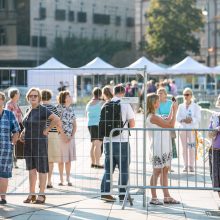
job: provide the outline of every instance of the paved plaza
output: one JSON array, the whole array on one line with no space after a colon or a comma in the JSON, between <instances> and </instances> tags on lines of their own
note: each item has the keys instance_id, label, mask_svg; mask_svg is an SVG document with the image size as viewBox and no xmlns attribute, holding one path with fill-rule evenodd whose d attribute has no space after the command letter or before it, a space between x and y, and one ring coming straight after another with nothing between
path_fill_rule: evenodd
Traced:
<instances>
[{"instance_id":1,"label":"paved plaza","mask_svg":"<svg viewBox=\"0 0 220 220\"><path fill-rule=\"evenodd\" d=\"M220 205L220 201L216 193L211 191L181 190L170 190L172 196L181 202L181 204L173 205L153 206L149 204L150 196L150 190L146 189L147 200L146 207L143 207L143 197L140 193L140 189L132 189L131 192L134 199L133 206L126 204L125 210L122 210L122 204L118 199L113 203L108 203L100 200L100 184L103 172L103 169L90 169L90 162L89 154L90 146L90 138L86 124L86 120L83 110L76 111L78 128L76 138L77 161L72 163L72 171L71 180L74 186L58 186L59 180L58 170L56 163L53 178L53 183L54 189L46 189L47 197L45 205L29 204L24 204L23 200L28 196L24 193L28 193L28 174L25 170L25 165L24 160L19 160L18 164L19 168L13 170L13 177L10 181L9 191L10 195L7 196L8 205L0 206L0 219L33 220L38 219L55 220L80 219L78 220L92 219L97 220L106 219L110 220L123 219L153 220L180 219L220 219L220 213L217 206ZM143 139L140 134L137 139L140 150L138 154L133 148L130 156L137 159L132 160L130 180L131 185L142 185L142 147ZM185 186L188 183L193 185L195 178L195 174L186 175L181 172L182 168L177 167L178 159L174 159L172 168L176 172L170 174L174 184L178 184L178 180L181 186ZM203 184L203 170L199 169L196 176L198 184ZM137 127L142 127L143 119L143 115L136 114ZM205 169L205 176L208 186L211 184L208 171L208 166ZM149 163L147 165L147 184L149 184L149 179L151 172L151 167ZM136 142L137 134L132 133L131 142L131 149ZM117 185L117 180L118 172L116 171L114 175L114 185ZM162 202L163 196L161 190L158 190L158 197ZM215 217L210 214L219 215ZM113 192L117 193L116 188Z\"/></svg>"}]
</instances>

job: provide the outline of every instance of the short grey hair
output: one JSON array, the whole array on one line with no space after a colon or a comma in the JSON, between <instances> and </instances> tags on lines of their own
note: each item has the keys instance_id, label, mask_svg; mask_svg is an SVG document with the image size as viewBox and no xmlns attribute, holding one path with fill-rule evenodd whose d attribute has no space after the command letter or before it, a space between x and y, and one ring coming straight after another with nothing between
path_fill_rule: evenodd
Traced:
<instances>
[{"instance_id":1,"label":"short grey hair","mask_svg":"<svg viewBox=\"0 0 220 220\"><path fill-rule=\"evenodd\" d=\"M16 88L10 88L8 91L8 97L12 99L12 97L13 99L15 95L19 93L19 90Z\"/></svg>"}]
</instances>

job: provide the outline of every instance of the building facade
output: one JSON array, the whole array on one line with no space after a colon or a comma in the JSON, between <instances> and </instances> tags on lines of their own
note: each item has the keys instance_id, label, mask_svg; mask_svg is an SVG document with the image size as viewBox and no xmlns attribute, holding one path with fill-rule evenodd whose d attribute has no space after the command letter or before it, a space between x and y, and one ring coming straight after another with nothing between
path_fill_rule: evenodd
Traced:
<instances>
[{"instance_id":1,"label":"building facade","mask_svg":"<svg viewBox=\"0 0 220 220\"><path fill-rule=\"evenodd\" d=\"M52 47L55 39L58 37L64 38L74 36L79 38L100 39L110 38L110 39L130 42L134 43L134 29L135 23L134 12L134 2L130 0L49 0L0 0L0 66L35 66L46 60L49 56L49 51Z\"/></svg>"},{"instance_id":2,"label":"building facade","mask_svg":"<svg viewBox=\"0 0 220 220\"><path fill-rule=\"evenodd\" d=\"M213 66L220 65L220 0L197 0L196 6L203 11L205 24L203 30L199 33L195 33L196 37L199 39L201 48L200 51L200 56L194 57L194 58L203 63L209 66ZM136 19L135 28L135 42L138 48L142 38L143 39L147 40L146 32L148 23L147 21L146 14L152 0L135 0L135 21Z\"/></svg>"}]
</instances>

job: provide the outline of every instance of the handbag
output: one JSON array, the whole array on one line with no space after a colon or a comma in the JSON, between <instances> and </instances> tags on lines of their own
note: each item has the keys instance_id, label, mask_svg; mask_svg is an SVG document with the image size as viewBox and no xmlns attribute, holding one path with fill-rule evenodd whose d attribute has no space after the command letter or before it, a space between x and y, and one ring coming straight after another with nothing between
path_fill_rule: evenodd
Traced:
<instances>
[{"instance_id":1,"label":"handbag","mask_svg":"<svg viewBox=\"0 0 220 220\"><path fill-rule=\"evenodd\" d=\"M15 149L15 157L18 159L24 159L24 143L22 142L18 139L15 146L14 145ZM19 125L21 129L20 133L23 131L24 127L22 123L19 123Z\"/></svg>"}]
</instances>

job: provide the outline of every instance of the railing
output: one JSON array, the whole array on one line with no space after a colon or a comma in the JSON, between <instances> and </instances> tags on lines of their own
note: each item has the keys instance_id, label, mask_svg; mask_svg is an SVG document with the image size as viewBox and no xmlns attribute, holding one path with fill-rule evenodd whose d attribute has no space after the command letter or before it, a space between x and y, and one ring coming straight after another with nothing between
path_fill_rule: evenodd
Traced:
<instances>
[{"instance_id":1,"label":"railing","mask_svg":"<svg viewBox=\"0 0 220 220\"><path fill-rule=\"evenodd\" d=\"M143 195L143 206L145 206L146 198L145 189L178 189L185 190L183 189L196 190L220 190L219 188L212 187L212 183L210 178L209 163L208 165L209 150L212 142L207 138L209 129L160 129L138 128L133 128L131 129L125 128L119 129L112 129L110 136L110 180L111 189L110 194L115 194L115 189L126 188L125 198L122 207L124 209L127 199L129 200L130 195L134 195L139 194ZM149 132L155 133L155 137L161 138L161 146L157 146L162 152L165 145L170 146L170 152L172 152L172 143L170 137L170 143L163 143L162 136L163 132L167 132L170 131L176 131L176 140L175 140L178 157L172 161L171 168L175 170L175 173L169 172L168 179L168 186L150 186L150 176L152 175L153 169L152 165L149 159L150 153L154 155L155 148L152 152L149 151L150 143L148 139L146 140L146 144L144 144L144 137ZM121 155L118 157L122 158L131 154L131 164L127 164L129 172L128 171L129 179L127 185L122 185L121 182L122 177L126 173L119 173L120 180L118 184L115 182L113 172L113 163L114 155L112 137L112 133L116 130L127 132L129 131L133 134L127 141L131 143L131 151L126 155ZM183 164L182 155L182 150L180 138L181 132L186 132L194 135L195 148L194 149L195 153L194 158L194 170L186 170L186 172L182 172ZM146 156L142 153L146 151ZM187 164L189 164L189 159L187 159ZM132 200L130 200L130 204L132 205ZM139 191L133 192L134 189ZM189 156L187 150L187 158ZM121 165L121 159L119 164ZM146 172L142 172L146 169Z\"/></svg>"}]
</instances>

